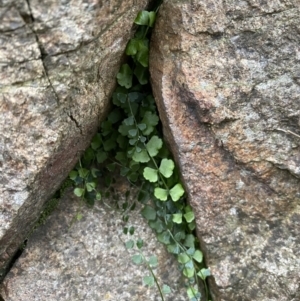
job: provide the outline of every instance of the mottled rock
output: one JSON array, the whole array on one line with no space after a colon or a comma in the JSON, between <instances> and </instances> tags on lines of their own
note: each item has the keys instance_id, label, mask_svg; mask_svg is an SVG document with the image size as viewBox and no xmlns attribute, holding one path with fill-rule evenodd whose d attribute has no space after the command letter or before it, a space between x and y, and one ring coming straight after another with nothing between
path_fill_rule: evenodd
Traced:
<instances>
[{"instance_id":1,"label":"mottled rock","mask_svg":"<svg viewBox=\"0 0 300 301\"><path fill-rule=\"evenodd\" d=\"M79 200L71 193L66 194L45 224L41 227L29 238L27 247L5 279L0 289L0 293L6 301L100 301L106 300L135 301L147 300L152 301L161 300L158 290L155 286L151 288L145 286L142 281L143 277L150 274L149 270L143 265L138 266L133 263L131 257L138 253L137 249L126 250L124 243L131 238L135 241L141 237L144 241L144 245L141 249L145 257L149 259L151 255L157 256L158 264L154 271L160 284L165 284L171 286L171 294L166 295L166 301L183 301L187 299L186 293L176 259L168 254L163 245L159 243L147 223L142 217L138 209L131 211L128 224L123 221L121 212L109 208L103 204L98 204L93 208L81 206ZM134 226L135 230L134 235L124 234L122 229L126 226ZM125 199L126 184L121 189L120 205ZM76 221L75 216L79 211L82 215L81 221ZM136 195L132 190L129 198L130 202ZM113 207L111 200L105 200L106 204Z\"/></svg>"},{"instance_id":2,"label":"mottled rock","mask_svg":"<svg viewBox=\"0 0 300 301\"><path fill-rule=\"evenodd\" d=\"M187 1L165 1L161 8L152 39L150 65L154 93L157 100L166 138L180 167L189 198L196 214L197 228L206 256L206 261L213 275L209 281L214 300L244 300L292 301L300 300L300 208L300 52L300 4L299 0L281 1Z\"/></svg>"},{"instance_id":3,"label":"mottled rock","mask_svg":"<svg viewBox=\"0 0 300 301\"><path fill-rule=\"evenodd\" d=\"M137 12L147 6L148 0L136 1L132 0L90 1L73 0L67 1L8 0L0 2L0 174L0 278L2 269L21 243L37 218L46 199L54 193L89 143L106 108L115 83L115 77L121 62L126 44L132 34L132 25Z\"/></svg>"}]
</instances>

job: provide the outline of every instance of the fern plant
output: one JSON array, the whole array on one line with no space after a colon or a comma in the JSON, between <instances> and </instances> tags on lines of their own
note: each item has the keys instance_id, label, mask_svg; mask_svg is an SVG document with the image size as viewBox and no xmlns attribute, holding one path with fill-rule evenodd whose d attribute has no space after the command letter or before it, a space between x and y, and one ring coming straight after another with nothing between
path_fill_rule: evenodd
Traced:
<instances>
[{"instance_id":1,"label":"fern plant","mask_svg":"<svg viewBox=\"0 0 300 301\"><path fill-rule=\"evenodd\" d=\"M162 137L161 126L156 106L149 83L149 37L155 21L157 11L140 11L134 22L138 27L134 37L127 43L126 52L129 58L127 63L122 65L117 76L118 86L113 94L112 101L114 106L105 121L101 123L99 131L95 136L77 166L70 174L75 186L74 193L91 205L102 199L103 194L98 184L100 176L109 187L113 180L113 172L117 171L131 183L141 187L136 199L144 205L141 213L156 234L158 240L166 246L168 251L176 256L183 275L186 279L187 293L190 301L209 300L209 295L205 279L210 275L209 269L205 268L203 261L203 255L199 247L199 242L195 234L195 216L191 207L187 203L185 190L180 180L179 171ZM205 296L201 296L199 287L205 287ZM148 280L149 284L155 281L154 275L150 275ZM147 262L140 253L136 260Z\"/></svg>"}]
</instances>

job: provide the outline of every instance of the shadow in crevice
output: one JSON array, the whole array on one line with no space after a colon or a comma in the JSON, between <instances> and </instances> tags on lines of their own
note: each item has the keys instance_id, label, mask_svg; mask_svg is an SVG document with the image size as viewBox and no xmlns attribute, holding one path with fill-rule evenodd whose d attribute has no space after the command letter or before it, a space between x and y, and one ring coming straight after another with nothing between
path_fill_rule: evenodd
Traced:
<instances>
[{"instance_id":1,"label":"shadow in crevice","mask_svg":"<svg viewBox=\"0 0 300 301\"><path fill-rule=\"evenodd\" d=\"M1 274L0 275L0 284L1 284L6 276L9 272L13 266L14 264L22 254L27 244L27 238L18 249L4 270L5 271ZM0 294L0 301L4 301L3 298Z\"/></svg>"}]
</instances>

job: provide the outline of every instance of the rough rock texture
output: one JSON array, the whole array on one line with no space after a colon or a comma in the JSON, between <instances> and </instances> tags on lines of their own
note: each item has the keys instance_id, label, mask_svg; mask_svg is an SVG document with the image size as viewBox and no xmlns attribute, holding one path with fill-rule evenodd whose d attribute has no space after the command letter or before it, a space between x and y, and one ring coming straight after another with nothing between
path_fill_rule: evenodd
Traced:
<instances>
[{"instance_id":1,"label":"rough rock texture","mask_svg":"<svg viewBox=\"0 0 300 301\"><path fill-rule=\"evenodd\" d=\"M152 39L150 64L154 93L157 100L166 138L174 153L181 170L184 182L197 217L197 228L208 263L213 275L209 281L214 300L239 301L255 300L274 301L300 301L300 89L300 4L299 0L279 1L274 0L266 1L255 0L247 1L214 1L166 0L161 8Z\"/></svg>"},{"instance_id":2,"label":"rough rock texture","mask_svg":"<svg viewBox=\"0 0 300 301\"><path fill-rule=\"evenodd\" d=\"M99 1L72 0L68 1L10 0L1 0L0 5L0 219L0 278L1 269L16 250L38 216L44 202L56 190L87 146L108 103L109 98L115 85L115 77L119 68L126 44L131 35L133 21L139 10L146 7L148 0L121 0Z\"/></svg>"},{"instance_id":3,"label":"rough rock texture","mask_svg":"<svg viewBox=\"0 0 300 301\"><path fill-rule=\"evenodd\" d=\"M121 213L99 204L93 208L81 207L77 198L70 193L64 197L57 208L42 227L38 229L30 239L25 250L5 279L0 289L0 293L6 301L100 301L108 300L117 301L156 301L161 300L157 287L147 288L142 282L143 277L150 273L145 266L135 266L130 257L138 253L135 249L127 251L123 243L130 239L141 237L145 243L142 249L144 255L148 258L152 255L156 255L158 259L158 266L154 271L158 278L160 283L168 284L173 292L165 297L167 301L185 301L187 298L176 260L167 253L163 245L159 243L149 227L137 210L131 212L128 225L136 228L133 236L123 234L124 223L122 219ZM80 221L73 221L77 212L81 213L83 217ZM126 186L122 186L124 200ZM111 201L105 200L107 204L111 205ZM131 193L131 198L136 196Z\"/></svg>"}]
</instances>

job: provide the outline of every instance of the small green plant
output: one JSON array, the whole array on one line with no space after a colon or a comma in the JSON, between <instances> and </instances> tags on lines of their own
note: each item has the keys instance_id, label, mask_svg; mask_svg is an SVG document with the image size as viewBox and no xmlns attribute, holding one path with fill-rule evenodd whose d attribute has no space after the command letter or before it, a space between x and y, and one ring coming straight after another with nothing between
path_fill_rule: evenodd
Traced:
<instances>
[{"instance_id":1,"label":"small green plant","mask_svg":"<svg viewBox=\"0 0 300 301\"><path fill-rule=\"evenodd\" d=\"M185 191L180 179L179 172L165 143L162 138L160 121L149 83L149 35L154 24L156 16L156 11L143 11L138 14L134 22L138 27L135 35L129 42L126 48L126 53L130 58L126 64L122 65L117 76L118 86L113 94L112 101L114 106L105 121L101 123L99 132L95 135L90 146L86 151L75 169L69 174L76 187L73 193L91 205L96 201L101 201L104 192L99 188L98 178L102 177L107 188L114 180L112 175L115 171L119 171L120 175L126 177L131 184L141 187L136 197L138 201L143 204L142 215L156 234L158 240L166 246L168 251L176 256L181 270L186 280L187 292L190 301L209 300L209 295L205 279L210 275L209 269L205 268L203 261L203 255L199 248L199 242L195 234L195 216L192 209L187 203ZM130 241L125 244L127 249L135 247L140 251L132 260L137 264L146 264L151 274L144 279L144 283L148 285L157 284L162 300L164 294L171 289L165 286L160 287L153 272L155 266L154 257L147 260L140 250L142 243ZM204 287L205 296L201 296L199 287ZM133 204L127 205L122 209L133 208ZM125 213L124 220L128 219Z\"/></svg>"},{"instance_id":2,"label":"small green plant","mask_svg":"<svg viewBox=\"0 0 300 301\"><path fill-rule=\"evenodd\" d=\"M29 234L28 234L26 239L32 235L35 230L45 223L48 218L56 208L58 206L59 202L64 195L67 189L73 187L72 183L73 184L71 180L67 178L63 183L60 188L49 201L47 201L40 215L38 220L35 223L32 229Z\"/></svg>"},{"instance_id":3,"label":"small green plant","mask_svg":"<svg viewBox=\"0 0 300 301\"><path fill-rule=\"evenodd\" d=\"M164 284L161 286L156 276L154 271L158 265L158 258L154 255L150 255L147 259L142 250L143 245L144 247L144 242L140 237L136 242L132 239L128 240L125 244L126 250L134 250L138 252L132 256L132 262L137 265L144 265L149 270L149 274L143 277L143 284L149 287L156 285L160 295L162 301L165 301L164 296L170 293L172 289L168 285ZM128 234L133 235L134 231L134 227L130 227L129 229L125 228L124 234Z\"/></svg>"}]
</instances>

